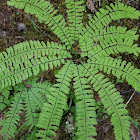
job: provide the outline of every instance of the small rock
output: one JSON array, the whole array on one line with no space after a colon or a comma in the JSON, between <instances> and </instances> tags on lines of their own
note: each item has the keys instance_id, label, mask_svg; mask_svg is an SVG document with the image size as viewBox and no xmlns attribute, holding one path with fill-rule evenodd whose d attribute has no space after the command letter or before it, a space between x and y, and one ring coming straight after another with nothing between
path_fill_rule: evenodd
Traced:
<instances>
[{"instance_id":1,"label":"small rock","mask_svg":"<svg viewBox=\"0 0 140 140\"><path fill-rule=\"evenodd\" d=\"M92 13L96 12L95 5L94 7L94 2L92 0L88 0L86 3L87 7ZM95 0L95 2L96 2L96 1Z\"/></svg>"},{"instance_id":2,"label":"small rock","mask_svg":"<svg viewBox=\"0 0 140 140\"><path fill-rule=\"evenodd\" d=\"M24 23L18 23L18 31L22 31L23 29L24 32L27 31L27 28Z\"/></svg>"},{"instance_id":3,"label":"small rock","mask_svg":"<svg viewBox=\"0 0 140 140\"><path fill-rule=\"evenodd\" d=\"M9 33L8 31L2 30L0 32L0 37L7 37Z\"/></svg>"}]
</instances>

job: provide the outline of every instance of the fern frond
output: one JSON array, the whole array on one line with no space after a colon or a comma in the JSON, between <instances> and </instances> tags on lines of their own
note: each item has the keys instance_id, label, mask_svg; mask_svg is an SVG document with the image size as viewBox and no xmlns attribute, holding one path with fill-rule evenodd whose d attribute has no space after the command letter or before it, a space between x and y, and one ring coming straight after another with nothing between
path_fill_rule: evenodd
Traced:
<instances>
[{"instance_id":1,"label":"fern frond","mask_svg":"<svg viewBox=\"0 0 140 140\"><path fill-rule=\"evenodd\" d=\"M56 43L52 43L47 42L47 46L46 47L45 43L37 41L31 41L29 42L25 42L15 45L13 48L11 47L7 49L7 52L0 53L0 88L2 89L5 87L12 85L14 86L16 84L21 82L31 76L34 75L36 76L39 72L40 70L44 71L43 70L53 69L53 66L60 66L61 63L65 63L64 59L71 57L70 53L66 51L65 47Z\"/></svg>"},{"instance_id":2,"label":"fern frond","mask_svg":"<svg viewBox=\"0 0 140 140\"><path fill-rule=\"evenodd\" d=\"M88 64L90 65L82 65L84 68L85 69L83 73L84 73L87 78L88 76L88 82L93 85L93 88L96 92L97 90L100 98L101 98L101 102L102 102L104 106L107 111L108 114L111 115L111 123L112 123L114 127L114 131L116 138L116 139L121 140L128 140L129 138L129 118L127 115L127 111L128 110L124 109L123 99L122 99L120 94L116 89L114 85L110 82L108 81L110 80L103 75L104 74L98 73L98 70L95 70L93 66L92 68L92 65Z\"/></svg>"},{"instance_id":3,"label":"fern frond","mask_svg":"<svg viewBox=\"0 0 140 140\"><path fill-rule=\"evenodd\" d=\"M110 41L106 39L104 39L104 41L100 43L100 45L98 44L92 47L92 50L91 48L88 54L89 58L89 59L93 59L93 61L96 57L96 59L100 59L102 57L110 56L110 54L115 54L124 53L133 54L137 56L139 55L140 51L140 46L139 48L137 44L134 44L133 46L133 40L129 39L124 39L118 38L114 39L112 36L112 41Z\"/></svg>"},{"instance_id":4,"label":"fern frond","mask_svg":"<svg viewBox=\"0 0 140 140\"><path fill-rule=\"evenodd\" d=\"M80 32L83 25L82 23L83 17L83 13L85 9L85 6L83 4L85 3L84 0L79 0L81 1L75 0L66 0L66 1L67 13L69 24L70 36L73 42L79 39Z\"/></svg>"},{"instance_id":5,"label":"fern frond","mask_svg":"<svg viewBox=\"0 0 140 140\"><path fill-rule=\"evenodd\" d=\"M30 88L25 87L26 92L23 96L24 101L25 105L25 107L26 117L25 115L26 120L25 124L26 126L30 126L29 129L29 131L36 125L38 121L39 113L36 113L41 110L44 102L46 102L46 98L49 93L50 83L49 84L46 80L44 83L38 83L31 81L33 80L27 80L29 81L24 84L26 84L30 83L28 84L32 87Z\"/></svg>"},{"instance_id":6,"label":"fern frond","mask_svg":"<svg viewBox=\"0 0 140 140\"><path fill-rule=\"evenodd\" d=\"M136 31L129 30L125 33L121 33L121 35L119 32L114 34L110 32L110 35L107 31L107 35L103 36L105 37L99 36L96 43L96 37L95 40L91 38L86 34L81 38L80 37L79 43L79 47L81 48L82 54L81 52L81 57L88 56L89 59L94 60L95 58L100 60L101 56L102 57L110 56L110 54L114 54L123 53L133 54L137 56L139 55L140 51L140 47L136 46L138 45L136 44L133 45L134 39L135 41L138 37L138 35L134 35ZM132 35L132 40L131 38ZM95 45L94 43L95 41Z\"/></svg>"},{"instance_id":7,"label":"fern frond","mask_svg":"<svg viewBox=\"0 0 140 140\"><path fill-rule=\"evenodd\" d=\"M50 3L50 2L42 0L36 1L38 0L12 0L8 1L8 3L9 6L14 6L15 8L24 9L24 11L27 13L31 13L29 14L34 15L38 18L39 22L43 22L47 25L48 25L51 30L52 31L59 37L61 41L65 43L68 47L68 49L70 48L72 44L71 43L69 35L70 35L68 27L66 27L66 23L64 17L61 15L56 15L57 12Z\"/></svg>"},{"instance_id":8,"label":"fern frond","mask_svg":"<svg viewBox=\"0 0 140 140\"><path fill-rule=\"evenodd\" d=\"M104 41L104 39L107 39L111 41L113 37L114 38L129 39L131 38L133 40L137 40L139 36L139 35L136 34L137 30L138 29L127 30L127 29L126 27L116 26L118 27L114 26L112 26L102 29L98 30L100 31L94 31L94 32L91 37L92 37L92 38L95 42L99 41L100 42ZM88 34L90 38L90 36L92 34Z\"/></svg>"},{"instance_id":9,"label":"fern frond","mask_svg":"<svg viewBox=\"0 0 140 140\"><path fill-rule=\"evenodd\" d=\"M16 94L14 99L11 105L11 107L9 111L7 112L5 118L6 116L6 120L3 120L0 125L3 126L0 132L1 132L1 135L3 135L4 139L7 140L12 137L14 137L14 135L17 129L18 123L20 120L20 116L17 114L22 113L23 107L22 102L23 104L22 96L22 92L21 92L17 94Z\"/></svg>"},{"instance_id":10,"label":"fern frond","mask_svg":"<svg viewBox=\"0 0 140 140\"><path fill-rule=\"evenodd\" d=\"M22 110L24 110L26 114L25 116L26 120L26 122L22 125L27 126L29 126L29 131L36 125L38 120L39 114L38 112L42 109L43 104L46 100L46 98L49 93L50 84L47 80L43 83L36 83L37 77L33 77L35 78L29 78L28 81L23 84L20 84L15 87L15 93L16 95L12 104L11 103L10 111L8 111L5 117L7 118L0 124L4 126L3 127L1 131L1 133L5 136L3 136L5 140L9 138L15 137L16 130L17 130L18 123L20 120L20 116L17 114L22 113ZM26 86L24 85L29 85L30 87L30 88Z\"/></svg>"},{"instance_id":11,"label":"fern frond","mask_svg":"<svg viewBox=\"0 0 140 140\"><path fill-rule=\"evenodd\" d=\"M97 44L93 45L93 43L92 38L87 37L89 36L84 35L84 38L81 38L79 42L80 42L79 46L80 46L82 52L81 55L82 57L87 56L88 56L88 58L92 60L96 59L100 60L101 56L103 59L103 57L110 56L110 54L126 53L127 52L128 54L132 54L132 53L137 56L139 55L140 51L140 47L137 47L137 44L134 44L133 46L133 40L129 39L125 39L117 38L115 40L112 36L112 40L114 41L109 41L109 40L105 38L104 41L103 41L99 44Z\"/></svg>"},{"instance_id":12,"label":"fern frond","mask_svg":"<svg viewBox=\"0 0 140 140\"><path fill-rule=\"evenodd\" d=\"M63 116L63 111L67 109L67 95L69 94L70 88L70 82L72 78L73 77L72 72L73 65L71 61L69 62L67 62L64 67L60 70L56 76L57 80L59 83L54 85L53 88L50 88L50 95L47 95L47 103L44 103L43 106L42 111L40 114L39 120L37 125L40 129L44 129L39 131L36 136L42 138L43 140L54 139L52 138L56 135L55 133L57 130L59 126L61 120L62 114Z\"/></svg>"},{"instance_id":13,"label":"fern frond","mask_svg":"<svg viewBox=\"0 0 140 140\"><path fill-rule=\"evenodd\" d=\"M134 8L123 4L124 3L117 2L119 3L112 4L111 2L110 7L108 6L106 6L106 10L102 8L101 7L97 13L96 11L96 15L89 19L88 25L86 25L86 29L84 26L83 29L83 30L81 34L84 35L86 33L90 33L92 37L92 34L94 34L94 31L99 31L109 24L114 20L117 20L125 18L136 19L138 19L140 15L140 12Z\"/></svg>"},{"instance_id":14,"label":"fern frond","mask_svg":"<svg viewBox=\"0 0 140 140\"><path fill-rule=\"evenodd\" d=\"M93 136L96 136L96 130L94 126L95 125L97 124L96 117L96 104L94 99L93 98L93 92L90 88L90 85L88 85L88 81L84 74L83 73L83 68L79 66L75 66L76 68L74 70L74 86L73 86L75 90L76 106L76 125L77 129L76 133L77 139L82 140L88 140L92 139L93 140Z\"/></svg>"},{"instance_id":15,"label":"fern frond","mask_svg":"<svg viewBox=\"0 0 140 140\"><path fill-rule=\"evenodd\" d=\"M129 85L130 84L134 89L135 87L135 90L140 91L140 70L134 67L130 62L128 63L125 61L120 60L122 59L115 59L110 57L106 57L104 58L103 58L99 60L92 61L88 61L88 62L93 65L91 66L93 67L100 70L101 71L103 71L108 74L112 74L111 73L119 79L121 78L122 79L127 81Z\"/></svg>"}]
</instances>

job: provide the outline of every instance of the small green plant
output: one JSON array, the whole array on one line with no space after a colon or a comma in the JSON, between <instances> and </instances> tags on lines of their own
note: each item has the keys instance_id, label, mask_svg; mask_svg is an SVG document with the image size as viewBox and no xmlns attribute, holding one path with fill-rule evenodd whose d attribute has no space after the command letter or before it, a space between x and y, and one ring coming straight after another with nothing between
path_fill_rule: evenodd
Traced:
<instances>
[{"instance_id":1,"label":"small green plant","mask_svg":"<svg viewBox=\"0 0 140 140\"><path fill-rule=\"evenodd\" d=\"M106 112L111 118L111 122L114 127L114 132L117 140L129 140L129 133L130 119L125 108L122 97L113 84L104 74L112 74L119 79L127 81L135 90L140 91L140 70L134 67L131 63L112 57L120 53L135 54L133 55L138 56L140 52L140 48L133 42L140 36L136 35L136 30L129 30L125 27L108 26L113 20L119 20L124 18L137 19L139 18L140 14L136 9L118 2L105 7L105 9L100 8L93 17L90 17L88 23L84 26L82 22L85 9L85 0L66 0L67 19L65 20L63 16L59 14L48 1L40 0L12 0L8 1L8 5L13 6L20 9L24 9L25 12L36 16L39 22L44 22L60 40L59 42L47 42L46 44L42 41L29 41L17 44L9 48L4 52L0 53L0 89L3 90L11 86L20 88L24 87L22 91L18 92L15 96L8 113L6 113L5 118L1 123L3 126L1 132L3 139L8 139L14 137L20 120L19 113L21 113L24 108L27 115L25 116L26 120L25 124L31 128L29 129L37 128L37 132L36 136L38 139L47 140L51 139L55 136L61 122L62 117L65 111L68 111L71 105L67 105L68 98L70 94L75 94L71 98L75 104L75 124L76 130L75 139L82 140L86 140L95 139L96 134L97 136L95 125L97 125L96 104L93 93L98 92L101 102L106 110ZM26 88L21 83L25 80L37 75L45 70L51 70L60 66L62 67L55 76L56 78L56 83L49 88L49 92L46 92L46 100L44 101L41 96L36 90L41 90L43 89L37 86L33 93L30 84ZM39 105L35 103L42 99L43 106L38 119L36 119L39 115L30 109L36 110ZM38 98L33 98L34 94L35 93ZM48 88L43 85L44 89ZM26 90L25 94L21 93ZM35 124L33 121L35 118Z\"/></svg>"},{"instance_id":2,"label":"small green plant","mask_svg":"<svg viewBox=\"0 0 140 140\"><path fill-rule=\"evenodd\" d=\"M0 109L1 111L5 109L7 105L8 106L9 106L13 98L13 96L8 95L10 94L10 90L9 92L10 89L5 89L2 91L2 95L0 97Z\"/></svg>"}]
</instances>

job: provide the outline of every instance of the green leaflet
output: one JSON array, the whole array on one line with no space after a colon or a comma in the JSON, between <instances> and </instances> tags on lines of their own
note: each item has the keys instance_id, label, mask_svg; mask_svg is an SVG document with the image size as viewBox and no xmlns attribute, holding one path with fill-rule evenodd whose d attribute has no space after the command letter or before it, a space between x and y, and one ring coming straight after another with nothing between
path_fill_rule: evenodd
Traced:
<instances>
[{"instance_id":1,"label":"green leaflet","mask_svg":"<svg viewBox=\"0 0 140 140\"><path fill-rule=\"evenodd\" d=\"M130 63L111 57L123 53L132 54L138 57L140 52L140 47L135 43L140 35L136 35L137 29L133 29L129 30L125 27L108 26L112 21L116 20L116 21L124 18L137 19L139 18L140 14L136 9L118 2L105 7L105 9L100 8L99 10L94 16L90 17L86 25L83 25L83 15L85 11L85 0L66 0L66 19L55 10L49 1L39 0L8 0L8 5L13 6L20 9L24 9L25 12L36 16L39 22L46 24L55 35L60 39L57 43L48 41L46 44L42 41L29 41L17 44L12 47L10 47L4 52L0 53L0 91L4 91L6 89L13 87L16 94L7 114L5 115L6 119L0 122L3 126L1 130L4 139L8 139L15 138L15 134L25 126L29 128L29 131L32 131L31 137L46 140L53 140L59 128L64 111L68 110L69 93L70 95L72 93L71 103L75 102L75 107L71 104L74 110L76 132L74 138L80 140L88 140L95 139L96 133L95 125L97 125L96 114L97 108L94 91L98 92L100 100L111 119L111 122L114 128L115 136L117 140L129 140L129 131L130 123L128 114L120 94L115 87L104 74L105 73L109 75L111 74L115 76L119 79L126 80L135 90L140 91L140 70L136 68ZM55 67L60 67L56 75L56 82L51 88L48 82L40 83L36 83L37 79L32 79L33 76L37 76L44 71L56 70ZM25 123L16 131L20 117L20 113L24 110L25 114ZM40 114L37 112L41 110Z\"/></svg>"}]
</instances>

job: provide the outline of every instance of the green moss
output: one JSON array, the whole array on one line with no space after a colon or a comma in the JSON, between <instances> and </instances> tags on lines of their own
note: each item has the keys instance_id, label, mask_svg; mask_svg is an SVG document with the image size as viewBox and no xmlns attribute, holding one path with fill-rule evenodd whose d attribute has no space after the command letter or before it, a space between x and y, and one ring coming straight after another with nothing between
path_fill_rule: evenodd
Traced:
<instances>
[{"instance_id":1,"label":"green moss","mask_svg":"<svg viewBox=\"0 0 140 140\"><path fill-rule=\"evenodd\" d=\"M4 51L5 50L7 49L3 46L6 46L5 43L6 40L4 39L0 39L0 52Z\"/></svg>"}]
</instances>

